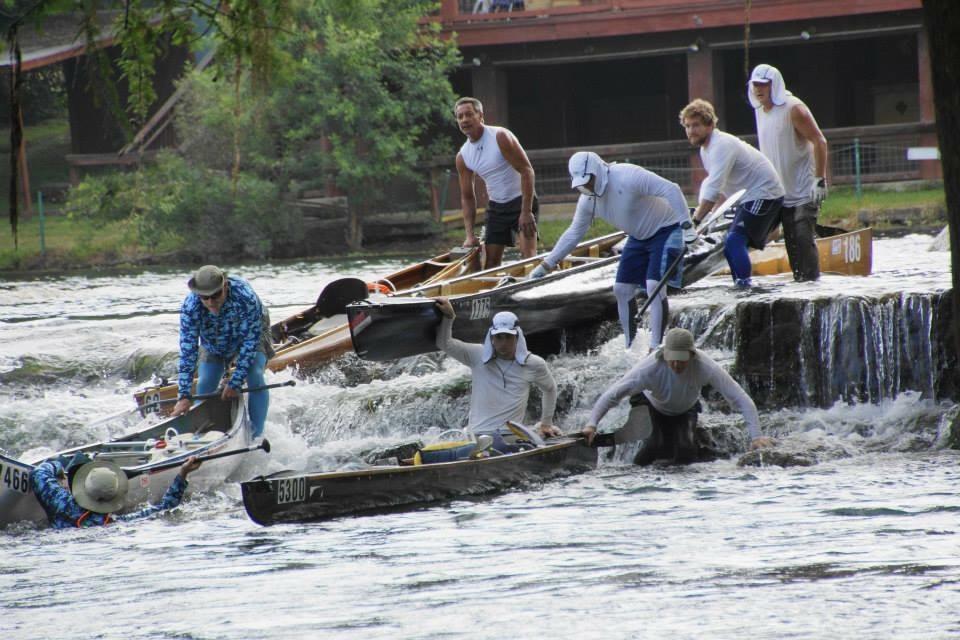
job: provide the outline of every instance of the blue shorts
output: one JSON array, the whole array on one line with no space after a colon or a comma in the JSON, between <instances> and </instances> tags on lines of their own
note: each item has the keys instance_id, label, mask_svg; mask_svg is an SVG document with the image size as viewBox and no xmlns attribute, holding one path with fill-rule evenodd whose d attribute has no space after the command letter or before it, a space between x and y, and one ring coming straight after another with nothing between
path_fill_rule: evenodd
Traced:
<instances>
[{"instance_id":1,"label":"blue shorts","mask_svg":"<svg viewBox=\"0 0 960 640\"><path fill-rule=\"evenodd\" d=\"M770 200L755 200L741 203L736 207L733 224L730 229L730 233L737 231L746 237L750 247L760 250L764 248L769 233L781 223L781 209L783 202L783 197Z\"/></svg>"},{"instance_id":2,"label":"blue shorts","mask_svg":"<svg viewBox=\"0 0 960 640\"><path fill-rule=\"evenodd\" d=\"M652 237L642 240L629 236L620 259L615 282L644 286L647 280L660 280L672 262L685 251L682 229L678 223L659 229ZM674 272L668 284L679 289L682 285L682 262Z\"/></svg>"}]
</instances>

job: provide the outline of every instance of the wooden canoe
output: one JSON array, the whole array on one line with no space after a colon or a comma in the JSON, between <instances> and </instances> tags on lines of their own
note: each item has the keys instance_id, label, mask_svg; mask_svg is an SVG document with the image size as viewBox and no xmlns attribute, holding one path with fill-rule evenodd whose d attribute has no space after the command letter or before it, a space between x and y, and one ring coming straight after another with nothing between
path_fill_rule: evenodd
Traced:
<instances>
[{"instance_id":1,"label":"wooden canoe","mask_svg":"<svg viewBox=\"0 0 960 640\"><path fill-rule=\"evenodd\" d=\"M355 278L342 278L325 285L315 305L272 325L271 330L276 355L267 362L267 368L276 372L295 365L300 371L307 371L344 354L352 349L351 335L343 308L347 302L366 298L369 284ZM470 270L479 253L479 248L454 250L409 266L369 283L375 291L373 297L400 295L416 286L439 282L464 274ZM159 400L168 400L177 396L177 386L164 382L159 385L141 389L134 395L139 406ZM169 411L172 405L165 405L160 411Z\"/></svg>"},{"instance_id":2,"label":"wooden canoe","mask_svg":"<svg viewBox=\"0 0 960 640\"><path fill-rule=\"evenodd\" d=\"M421 465L373 466L367 469L343 472L315 473L300 473L287 471L260 477L241 483L244 506L250 518L258 524L269 525L277 523L314 521L333 517L446 500L459 496L491 493L528 482L538 482L557 477L590 470L597 465L597 449L586 446L582 439L562 438L530 450L494 457Z\"/></svg>"},{"instance_id":3,"label":"wooden canoe","mask_svg":"<svg viewBox=\"0 0 960 640\"><path fill-rule=\"evenodd\" d=\"M189 457L237 450L247 447L251 441L251 430L244 402L240 398L227 402L213 399L200 402L184 415L160 421L116 439L68 449L46 457L28 461L19 460L0 451L0 528L24 520L46 525L46 515L30 489L29 476L34 467L45 460L82 453L94 458L109 459L137 477L130 482L123 512L132 510L146 502L158 503L178 472L178 467L152 470L162 464L185 461ZM236 455L207 462L191 476L191 487L207 488L219 485L237 469L244 456Z\"/></svg>"},{"instance_id":4,"label":"wooden canoe","mask_svg":"<svg viewBox=\"0 0 960 640\"><path fill-rule=\"evenodd\" d=\"M544 334L594 324L600 319L616 317L616 300L611 288L619 259L618 247L626 235L618 232L580 243L551 273L540 279L529 279L529 274L544 258L545 254L441 282L415 288L402 297L363 300L346 306L355 351L360 358L381 361L435 351L435 331L440 319L431 297L448 296L457 316L454 326L454 338L472 342L482 342L493 314L503 311L511 311L517 314L527 340Z\"/></svg>"},{"instance_id":5,"label":"wooden canoe","mask_svg":"<svg viewBox=\"0 0 960 640\"><path fill-rule=\"evenodd\" d=\"M872 273L872 228L869 227L829 237L818 238L816 242L821 273L866 276ZM764 250L751 252L750 256L753 267L753 276L792 273L788 258L785 245L779 242L770 244Z\"/></svg>"}]
</instances>

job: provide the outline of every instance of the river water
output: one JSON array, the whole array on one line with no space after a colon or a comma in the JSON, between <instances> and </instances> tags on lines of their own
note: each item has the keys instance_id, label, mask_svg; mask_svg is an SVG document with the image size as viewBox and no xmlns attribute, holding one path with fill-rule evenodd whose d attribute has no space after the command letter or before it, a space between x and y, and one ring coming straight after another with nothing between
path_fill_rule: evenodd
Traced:
<instances>
[{"instance_id":1,"label":"river water","mask_svg":"<svg viewBox=\"0 0 960 640\"><path fill-rule=\"evenodd\" d=\"M683 467L634 468L627 449L603 460L596 471L500 495L320 523L261 528L245 517L237 484L191 496L179 510L151 520L101 529L58 532L18 524L0 532L0 562L5 580L0 599L0 638L946 638L960 635L960 511L958 453L945 447L945 431L958 406L917 389L870 402L840 402L828 408L780 407L761 411L762 428L786 446L813 455L819 463L808 467L737 467L737 457ZM0 281L0 448L21 457L119 434L124 425L90 423L132 407L131 391L176 371L177 308L185 292L186 269ZM274 445L271 455L254 454L242 463L247 476L284 469L331 469L348 467L361 451L422 433L426 427L462 424L467 412L467 371L457 363L430 355L375 366L348 356L291 389L273 392L266 434ZM950 287L949 254L925 252L929 237L876 240L873 275L866 279L825 276L821 285L796 285L783 278L770 278L765 295L870 295L892 290L942 291ZM396 261L236 266L235 271L249 279L278 319L312 303L325 280L340 275L372 276L400 266ZM563 354L550 360L561 391L559 424L572 428L582 423L594 398L640 356L623 350L619 334L589 354ZM724 282L702 282L677 308L732 298ZM738 433L736 417L711 404L700 420L719 433ZM627 409L621 406L604 424L615 424ZM288 380L291 373L269 374L269 382ZM712 352L722 362L731 354Z\"/></svg>"}]
</instances>

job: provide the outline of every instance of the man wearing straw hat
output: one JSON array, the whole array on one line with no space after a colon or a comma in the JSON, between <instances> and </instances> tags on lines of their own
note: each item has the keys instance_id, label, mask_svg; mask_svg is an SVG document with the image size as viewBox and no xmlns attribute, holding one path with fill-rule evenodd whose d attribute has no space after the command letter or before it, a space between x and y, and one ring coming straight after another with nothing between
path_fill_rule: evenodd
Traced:
<instances>
[{"instance_id":1,"label":"man wearing straw hat","mask_svg":"<svg viewBox=\"0 0 960 640\"><path fill-rule=\"evenodd\" d=\"M203 464L195 457L190 457L180 468L179 472L159 503L145 508L138 512L114 516L113 513L124 507L128 484L127 477L123 470L113 462L102 460L95 460L79 467L70 482L63 465L59 460L46 461L37 466L31 474L31 488L46 513L51 526L56 529L79 528L106 525L114 521L130 521L140 519L178 506L188 485L187 476Z\"/></svg>"},{"instance_id":2,"label":"man wearing straw hat","mask_svg":"<svg viewBox=\"0 0 960 640\"><path fill-rule=\"evenodd\" d=\"M700 409L699 400L703 387L710 385L743 415L751 440L750 449L772 445L772 439L760 435L758 413L754 402L740 386L720 365L695 347L693 335L687 329L675 328L667 332L662 347L642 360L599 398L592 409L589 422L582 432L592 442L598 424L605 414L629 395L633 404L646 405L649 410L652 426L651 435L644 440L634 460L635 464L646 465L658 459L668 459L678 463L696 462L697 448L692 435Z\"/></svg>"},{"instance_id":3,"label":"man wearing straw hat","mask_svg":"<svg viewBox=\"0 0 960 640\"><path fill-rule=\"evenodd\" d=\"M182 305L180 319L180 355L178 385L178 401L171 412L174 416L186 413L192 404L191 389L195 370L199 367L197 395L209 394L217 389L227 366L233 361L236 365L229 380L223 387L220 398L225 401L238 396L245 380L249 387L263 387L266 363L274 354L271 341L269 314L250 284L244 279L228 275L216 265L206 265L197 270L187 283L190 290ZM254 438L262 436L269 403L269 392L264 390L249 393L249 409Z\"/></svg>"},{"instance_id":4,"label":"man wearing straw hat","mask_svg":"<svg viewBox=\"0 0 960 640\"><path fill-rule=\"evenodd\" d=\"M528 351L525 338L516 315L511 312L502 312L495 314L483 344L468 343L452 338L452 329L455 313L452 305L446 297L439 297L434 300L443 317L437 332L436 346L448 355L470 368L472 376L472 388L468 428L476 435L490 435L493 439L493 449L502 452L509 451L500 433L507 421L523 423L531 384L542 392L540 434L545 437L557 436L561 433L552 423L557 397L557 386L544 359Z\"/></svg>"}]
</instances>

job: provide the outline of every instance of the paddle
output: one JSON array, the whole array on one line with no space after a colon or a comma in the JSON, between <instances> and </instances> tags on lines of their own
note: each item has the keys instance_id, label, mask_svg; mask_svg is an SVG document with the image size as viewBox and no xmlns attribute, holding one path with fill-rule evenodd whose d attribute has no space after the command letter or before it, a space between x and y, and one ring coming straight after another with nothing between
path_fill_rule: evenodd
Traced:
<instances>
[{"instance_id":1,"label":"paddle","mask_svg":"<svg viewBox=\"0 0 960 640\"><path fill-rule=\"evenodd\" d=\"M263 439L260 443L243 448L227 451L204 455L196 456L197 461L203 462L215 459L251 452L262 448L266 453L270 453L271 445L267 439ZM123 469L129 480L145 473L152 473L158 471L183 466L185 459L149 466L149 468L136 470L128 469Z\"/></svg>"},{"instance_id":2,"label":"paddle","mask_svg":"<svg viewBox=\"0 0 960 640\"><path fill-rule=\"evenodd\" d=\"M160 405L178 402L179 398L168 398L150 402L95 421L86 425L88 427L96 426L119 419L137 412L141 412ZM251 388L242 388L239 393L245 393L256 392L280 387L295 386L296 382L292 380L285 382ZM211 393L194 396L190 396L191 399L198 400L214 398L219 396L222 391L216 391Z\"/></svg>"},{"instance_id":3,"label":"paddle","mask_svg":"<svg viewBox=\"0 0 960 640\"><path fill-rule=\"evenodd\" d=\"M352 302L368 298L368 290L366 282L358 278L352 277L345 277L326 284L318 297L315 306L317 316L324 318L344 314L346 305Z\"/></svg>"},{"instance_id":4,"label":"paddle","mask_svg":"<svg viewBox=\"0 0 960 640\"><path fill-rule=\"evenodd\" d=\"M652 430L648 408L643 405L632 407L625 423L613 432L595 434L591 447L610 447L620 444L637 441L649 437ZM544 446L548 442L526 426L508 420L506 424L517 437L525 439L538 446ZM568 438L585 438L581 432L570 432L562 435Z\"/></svg>"},{"instance_id":5,"label":"paddle","mask_svg":"<svg viewBox=\"0 0 960 640\"><path fill-rule=\"evenodd\" d=\"M713 222L733 206L746 191L742 188L728 198L704 220L697 231L697 236L702 235L709 230ZM662 278L655 288L653 292L648 295L647 299L641 309L637 312L636 317L639 320L650 305L656 299L658 294L669 280L681 262L685 254L685 251L680 253L667 269Z\"/></svg>"}]
</instances>

